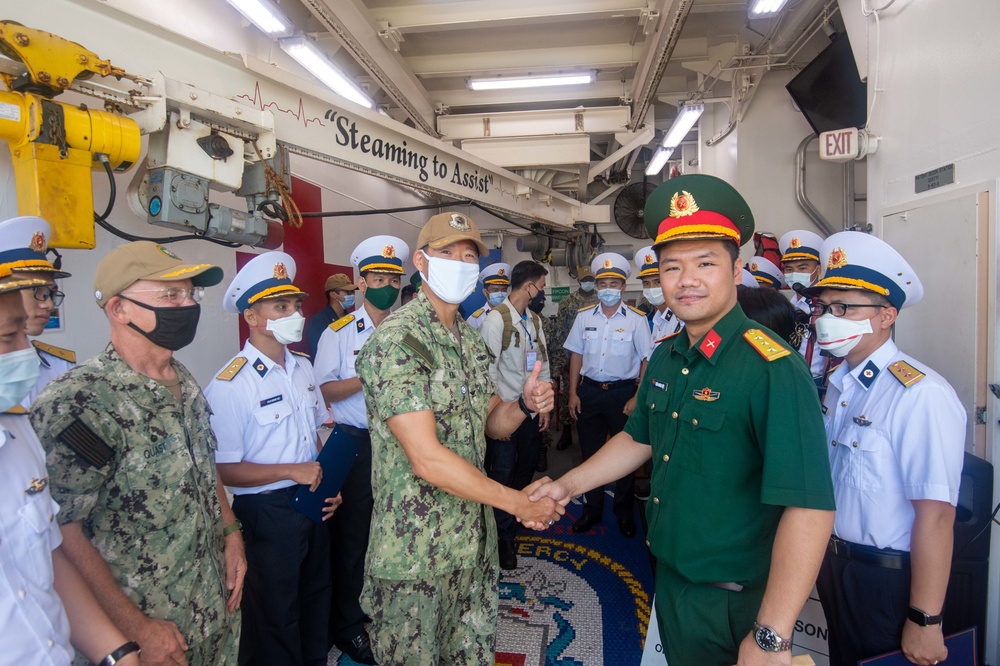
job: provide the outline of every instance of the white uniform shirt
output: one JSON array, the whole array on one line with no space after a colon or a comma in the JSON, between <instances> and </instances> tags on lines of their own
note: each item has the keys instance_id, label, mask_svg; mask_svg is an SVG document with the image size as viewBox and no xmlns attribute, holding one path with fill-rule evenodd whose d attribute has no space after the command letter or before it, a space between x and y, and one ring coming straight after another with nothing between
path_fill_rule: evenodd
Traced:
<instances>
[{"instance_id":1,"label":"white uniform shirt","mask_svg":"<svg viewBox=\"0 0 1000 666\"><path fill-rule=\"evenodd\" d=\"M25 415L0 414L0 587L0 631L2 663L32 666L63 666L72 663L74 653L69 641L70 631L67 617L53 585L52 551L61 544L61 533L55 518L58 508L49 491L44 452Z\"/></svg>"},{"instance_id":2,"label":"white uniform shirt","mask_svg":"<svg viewBox=\"0 0 1000 666\"><path fill-rule=\"evenodd\" d=\"M659 341L665 337L679 331L684 325L669 308L665 308L662 314L658 309L654 310L652 321L651 343L649 353L646 359L651 358L653 352L659 345Z\"/></svg>"},{"instance_id":3,"label":"white uniform shirt","mask_svg":"<svg viewBox=\"0 0 1000 666\"><path fill-rule=\"evenodd\" d=\"M526 309L524 317L520 317L508 297L501 305L509 309L514 330L507 349L501 352L504 325L502 314L493 308L479 330L494 356L494 360L489 367L489 372L497 388L501 398L505 401L515 401L522 394L523 386L531 371L527 366L529 355L533 355L537 361L542 361L539 379L545 382L551 382L549 361L541 356L538 349L546 349L547 343L542 329L534 324L534 319Z\"/></svg>"},{"instance_id":4,"label":"white uniform shirt","mask_svg":"<svg viewBox=\"0 0 1000 666\"><path fill-rule=\"evenodd\" d=\"M353 312L354 320L337 330L327 327L320 338L314 365L317 387L326 383L357 377L355 362L360 349L376 330L363 305ZM344 399L330 404L330 410L334 421L363 429L368 429L366 407L362 390Z\"/></svg>"},{"instance_id":5,"label":"white uniform shirt","mask_svg":"<svg viewBox=\"0 0 1000 666\"><path fill-rule=\"evenodd\" d=\"M35 385L19 404L27 410L33 401L50 382L74 367L73 363L47 353L41 350L36 348L40 360L39 371L40 369L39 377Z\"/></svg>"},{"instance_id":6,"label":"white uniform shirt","mask_svg":"<svg viewBox=\"0 0 1000 666\"><path fill-rule=\"evenodd\" d=\"M649 324L644 315L620 302L611 318L605 317L601 303L590 307L578 313L564 346L567 350L583 355L581 375L599 382L615 381L638 378L642 362L650 354L651 338Z\"/></svg>"},{"instance_id":7,"label":"white uniform shirt","mask_svg":"<svg viewBox=\"0 0 1000 666\"><path fill-rule=\"evenodd\" d=\"M248 340L240 355L249 360L230 381L213 379L204 392L212 410L211 424L218 441L216 463L234 463L245 461L260 464L287 464L314 461L317 456L317 431L327 417L311 365L306 358L285 350L284 369L257 350ZM294 481L285 479L267 485L245 488L229 488L235 495L252 494L294 485Z\"/></svg>"},{"instance_id":8,"label":"white uniform shirt","mask_svg":"<svg viewBox=\"0 0 1000 666\"><path fill-rule=\"evenodd\" d=\"M837 508L834 533L846 541L877 547L908 551L915 514L910 500L936 500L956 505L963 462L966 414L954 390L940 375L900 351L890 339L853 370L844 362L832 373L824 404L825 420ZM901 359L927 375L907 388L887 368Z\"/></svg>"},{"instance_id":9,"label":"white uniform shirt","mask_svg":"<svg viewBox=\"0 0 1000 666\"><path fill-rule=\"evenodd\" d=\"M484 305L484 306L475 312L466 319L466 322L474 328L479 330L491 310L488 300Z\"/></svg>"}]
</instances>

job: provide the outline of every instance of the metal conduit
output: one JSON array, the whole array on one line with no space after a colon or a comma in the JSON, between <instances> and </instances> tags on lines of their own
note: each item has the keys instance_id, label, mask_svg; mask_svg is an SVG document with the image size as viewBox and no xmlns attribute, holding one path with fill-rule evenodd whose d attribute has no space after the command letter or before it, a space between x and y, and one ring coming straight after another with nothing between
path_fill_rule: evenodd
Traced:
<instances>
[{"instance_id":1,"label":"metal conduit","mask_svg":"<svg viewBox=\"0 0 1000 666\"><path fill-rule=\"evenodd\" d=\"M810 143L818 138L816 134L811 134L801 141L796 152L796 199L799 205L823 233L828 236L833 234L837 231L808 198L806 191L806 151Z\"/></svg>"}]
</instances>

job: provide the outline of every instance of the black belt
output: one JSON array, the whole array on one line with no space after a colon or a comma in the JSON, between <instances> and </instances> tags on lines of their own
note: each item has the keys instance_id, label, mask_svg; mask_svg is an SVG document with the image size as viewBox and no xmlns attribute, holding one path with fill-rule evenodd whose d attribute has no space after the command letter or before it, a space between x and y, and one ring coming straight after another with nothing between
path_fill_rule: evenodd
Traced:
<instances>
[{"instance_id":1,"label":"black belt","mask_svg":"<svg viewBox=\"0 0 1000 666\"><path fill-rule=\"evenodd\" d=\"M249 496L258 495L288 495L290 496L295 494L299 488L299 484L295 484L290 486L275 489L271 489L252 494Z\"/></svg>"},{"instance_id":2,"label":"black belt","mask_svg":"<svg viewBox=\"0 0 1000 666\"><path fill-rule=\"evenodd\" d=\"M366 428L361 428L339 422L336 427L340 428L349 435L360 438L366 438L370 437L370 431Z\"/></svg>"},{"instance_id":3,"label":"black belt","mask_svg":"<svg viewBox=\"0 0 1000 666\"><path fill-rule=\"evenodd\" d=\"M628 386L636 387L637 379L614 380L616 381L599 382L583 375L580 380L582 384L596 387L602 390L611 390Z\"/></svg>"},{"instance_id":4,"label":"black belt","mask_svg":"<svg viewBox=\"0 0 1000 666\"><path fill-rule=\"evenodd\" d=\"M908 570L910 566L910 552L887 549L881 549L874 547L845 541L835 536L831 536L828 546L828 550L832 555L846 559L873 565L881 568L897 570Z\"/></svg>"}]
</instances>

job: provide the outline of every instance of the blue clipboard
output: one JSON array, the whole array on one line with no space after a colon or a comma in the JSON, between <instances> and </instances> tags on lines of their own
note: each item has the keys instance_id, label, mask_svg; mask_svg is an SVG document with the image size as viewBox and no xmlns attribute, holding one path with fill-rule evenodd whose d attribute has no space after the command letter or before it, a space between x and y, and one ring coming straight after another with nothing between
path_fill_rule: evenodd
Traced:
<instances>
[{"instance_id":1,"label":"blue clipboard","mask_svg":"<svg viewBox=\"0 0 1000 666\"><path fill-rule=\"evenodd\" d=\"M953 634L945 638L945 644L948 649L948 657L943 661L939 662L938 666L974 666L978 664L977 655L976 628L971 628L964 631ZM904 655L900 649L893 652L876 657L859 661L859 666L914 666Z\"/></svg>"},{"instance_id":2,"label":"blue clipboard","mask_svg":"<svg viewBox=\"0 0 1000 666\"><path fill-rule=\"evenodd\" d=\"M327 498L335 497L339 492L358 455L358 448L354 439L337 425L331 433L317 457L323 472L321 483L315 492L310 492L309 487L302 484L293 498L291 506L318 524L322 524L323 510Z\"/></svg>"}]
</instances>

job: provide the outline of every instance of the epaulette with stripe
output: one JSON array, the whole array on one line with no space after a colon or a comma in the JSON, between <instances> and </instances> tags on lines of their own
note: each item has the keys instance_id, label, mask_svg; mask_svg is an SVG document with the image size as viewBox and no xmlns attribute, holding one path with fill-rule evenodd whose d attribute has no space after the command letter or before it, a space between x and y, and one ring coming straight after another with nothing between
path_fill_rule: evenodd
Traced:
<instances>
[{"instance_id":1,"label":"epaulette with stripe","mask_svg":"<svg viewBox=\"0 0 1000 666\"><path fill-rule=\"evenodd\" d=\"M680 334L681 330L678 330L674 332L666 335L661 338L654 341L654 344L659 344L665 341L673 338Z\"/></svg>"},{"instance_id":2,"label":"epaulette with stripe","mask_svg":"<svg viewBox=\"0 0 1000 666\"><path fill-rule=\"evenodd\" d=\"M299 351L289 349L288 351L295 355L296 355L307 358L307 359L311 359L311 356L307 353Z\"/></svg>"},{"instance_id":3,"label":"epaulette with stripe","mask_svg":"<svg viewBox=\"0 0 1000 666\"><path fill-rule=\"evenodd\" d=\"M355 318L353 314L348 314L331 323L328 327L334 331L338 331L345 327L348 324L352 322Z\"/></svg>"},{"instance_id":4,"label":"epaulette with stripe","mask_svg":"<svg viewBox=\"0 0 1000 666\"><path fill-rule=\"evenodd\" d=\"M759 329L748 329L743 336L758 353L765 359L770 362L791 354L789 350L782 346Z\"/></svg>"},{"instance_id":5,"label":"epaulette with stripe","mask_svg":"<svg viewBox=\"0 0 1000 666\"><path fill-rule=\"evenodd\" d=\"M891 373L904 387L908 387L918 382L926 376L925 374L904 361L898 361L889 365L888 368Z\"/></svg>"},{"instance_id":6,"label":"epaulette with stripe","mask_svg":"<svg viewBox=\"0 0 1000 666\"><path fill-rule=\"evenodd\" d=\"M32 341L32 345L37 349L43 352L71 363L76 363L76 354L74 351L37 341Z\"/></svg>"},{"instance_id":7,"label":"epaulette with stripe","mask_svg":"<svg viewBox=\"0 0 1000 666\"><path fill-rule=\"evenodd\" d=\"M578 309L578 313L579 313L596 308L599 304L592 304L594 305L585 306Z\"/></svg>"},{"instance_id":8,"label":"epaulette with stripe","mask_svg":"<svg viewBox=\"0 0 1000 666\"><path fill-rule=\"evenodd\" d=\"M470 317L474 319L478 318L485 312L485 308L481 308L472 313Z\"/></svg>"},{"instance_id":9,"label":"epaulette with stripe","mask_svg":"<svg viewBox=\"0 0 1000 666\"><path fill-rule=\"evenodd\" d=\"M247 357L238 356L215 378L222 381L231 381L240 371L248 361Z\"/></svg>"},{"instance_id":10,"label":"epaulette with stripe","mask_svg":"<svg viewBox=\"0 0 1000 666\"><path fill-rule=\"evenodd\" d=\"M647 313L633 306L629 305L627 307L635 313L640 315L641 316L646 317Z\"/></svg>"}]
</instances>

